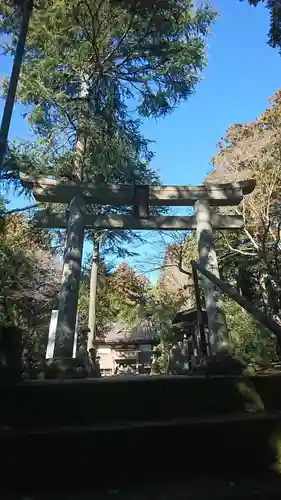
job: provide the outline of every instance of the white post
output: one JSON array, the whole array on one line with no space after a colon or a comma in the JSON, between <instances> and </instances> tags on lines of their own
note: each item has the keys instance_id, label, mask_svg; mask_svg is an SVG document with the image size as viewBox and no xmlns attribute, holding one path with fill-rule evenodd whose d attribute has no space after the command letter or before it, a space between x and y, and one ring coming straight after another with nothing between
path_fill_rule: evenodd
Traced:
<instances>
[{"instance_id":1,"label":"white post","mask_svg":"<svg viewBox=\"0 0 281 500\"><path fill-rule=\"evenodd\" d=\"M45 358L48 359L53 359L55 342L58 316L58 310L52 310L50 323L49 328L48 341ZM79 312L77 312L76 324L74 341L72 357L76 359L77 346L78 328Z\"/></svg>"},{"instance_id":2,"label":"white post","mask_svg":"<svg viewBox=\"0 0 281 500\"><path fill-rule=\"evenodd\" d=\"M211 355L215 355L219 352L226 350L228 345L228 334L225 316L222 310L221 297L221 293L210 280L202 275L206 309L208 319L208 323L210 338L210 345ZM200 200L195 203L195 211L197 226L197 237L200 263L215 276L219 277L219 272L217 258L214 246L213 237L213 229L211 223L211 211L207 200Z\"/></svg>"},{"instance_id":3,"label":"white post","mask_svg":"<svg viewBox=\"0 0 281 500\"><path fill-rule=\"evenodd\" d=\"M64 260L62 281L59 299L58 318L54 351L54 358L72 358L75 335L75 330L77 314L78 299L80 280L82 258L84 234L84 213L85 203L82 197L78 197L73 198L70 204L70 209Z\"/></svg>"},{"instance_id":4,"label":"white post","mask_svg":"<svg viewBox=\"0 0 281 500\"><path fill-rule=\"evenodd\" d=\"M90 281L89 307L88 322L88 330L87 347L88 353L93 347L93 342L95 338L96 334L96 303L97 297L98 277L99 257L100 247L100 243L98 240L93 242L92 263Z\"/></svg>"}]
</instances>

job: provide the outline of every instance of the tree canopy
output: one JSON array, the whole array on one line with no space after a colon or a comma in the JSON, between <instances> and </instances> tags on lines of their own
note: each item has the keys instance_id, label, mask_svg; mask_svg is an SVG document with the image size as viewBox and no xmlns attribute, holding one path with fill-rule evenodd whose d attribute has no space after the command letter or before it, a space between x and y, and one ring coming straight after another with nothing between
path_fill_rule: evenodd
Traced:
<instances>
[{"instance_id":1,"label":"tree canopy","mask_svg":"<svg viewBox=\"0 0 281 500\"><path fill-rule=\"evenodd\" d=\"M25 374L29 373L35 361L45 356L45 351L51 310L56 306L61 272L59 263L52 251L50 245L50 238L48 233L43 233L32 226L26 217L21 214L12 214L2 219L2 224L0 228L0 255L1 277L0 304L0 322L3 327L15 326L20 328L23 334L22 347Z\"/></svg>"},{"instance_id":2,"label":"tree canopy","mask_svg":"<svg viewBox=\"0 0 281 500\"><path fill-rule=\"evenodd\" d=\"M255 7L261 4L265 4L265 7L268 9L270 17L270 27L268 35L268 42L271 47L281 49L281 8L279 0L248 0L249 4ZM239 0L242 1L244 0Z\"/></svg>"},{"instance_id":3,"label":"tree canopy","mask_svg":"<svg viewBox=\"0 0 281 500\"><path fill-rule=\"evenodd\" d=\"M216 13L208 6L195 9L191 1L158 0L153 2L111 2L107 0L89 2L46 0L35 9L31 20L26 52L17 99L27 106L29 122L33 130L44 142L44 168L49 171L68 176L80 175L77 169L77 140L84 142L79 163L83 165L83 177L91 176L94 168L96 180L107 180L112 177L120 182L140 181L144 181L143 169L138 177L138 171L151 157L148 147L148 141L141 136L137 116L160 116L172 111L175 105L188 97L194 90L206 61L205 52L205 42ZM1 8L0 32L12 35L11 42L5 46L6 52L14 53L19 18L5 2ZM33 153L36 157L42 149L42 143ZM28 169L32 168L32 161L28 161Z\"/></svg>"},{"instance_id":4,"label":"tree canopy","mask_svg":"<svg viewBox=\"0 0 281 500\"><path fill-rule=\"evenodd\" d=\"M279 179L280 161L280 128L281 106L280 99L281 93L279 89L270 99L268 108L254 121L246 124L235 124L230 127L223 138L219 141L217 155L212 159L213 170L206 179L207 182L228 182L240 180L247 178L255 178L257 182L256 188L239 206L234 208L235 213L243 216L246 225L240 232L234 233L224 232L217 235L217 248L222 274L229 281L258 308L270 317L280 323L281 306L280 255L280 199L281 195ZM263 344L265 337L268 342L272 342L270 334L262 330L258 337ZM252 340L253 344L257 332L255 323L252 327ZM243 322L241 322L241 332L243 327Z\"/></svg>"},{"instance_id":5,"label":"tree canopy","mask_svg":"<svg viewBox=\"0 0 281 500\"><path fill-rule=\"evenodd\" d=\"M257 269L257 262L259 266L259 273L252 277L259 292L260 304L264 309L279 317L280 311L280 234L280 205L279 201L281 195L279 179L280 157L280 119L281 113L280 90L270 99L270 106L253 123L232 125L218 145L218 154L213 158L214 170L206 180L209 182L233 181L251 177L257 179L257 187L241 206L237 207L235 211L243 216L245 221L245 228L237 235L223 235L224 243L233 256L239 258L239 267L244 274L248 266Z\"/></svg>"}]
</instances>

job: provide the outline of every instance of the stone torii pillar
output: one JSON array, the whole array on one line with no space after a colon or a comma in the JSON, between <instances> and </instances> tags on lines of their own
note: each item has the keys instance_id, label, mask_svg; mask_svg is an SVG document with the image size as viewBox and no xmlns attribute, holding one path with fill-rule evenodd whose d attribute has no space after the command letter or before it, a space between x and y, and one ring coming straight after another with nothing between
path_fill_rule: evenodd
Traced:
<instances>
[{"instance_id":1,"label":"stone torii pillar","mask_svg":"<svg viewBox=\"0 0 281 500\"><path fill-rule=\"evenodd\" d=\"M207 278L203 275L201 275L202 278L206 309L208 321L210 345L210 354L215 355L221 351L228 350L229 338L225 315L222 309L221 296L220 290ZM199 256L199 263L210 272L219 278L219 271L217 258L213 239L212 214L208 200L198 200L195 204L195 210L197 225L197 237Z\"/></svg>"},{"instance_id":2,"label":"stone torii pillar","mask_svg":"<svg viewBox=\"0 0 281 500\"><path fill-rule=\"evenodd\" d=\"M86 204L81 196L76 196L71 201L69 208L69 215L65 249L61 287L59 296L58 317L54 350L54 358L71 358L73 351L73 342L75 333L81 270L84 236L84 215Z\"/></svg>"},{"instance_id":3,"label":"stone torii pillar","mask_svg":"<svg viewBox=\"0 0 281 500\"><path fill-rule=\"evenodd\" d=\"M235 184L240 187L240 193L233 194L224 199L222 193L222 198L219 203L214 201L211 196L204 198L198 199L194 205L195 210L197 239L199 256L199 261L203 267L219 279L219 270L212 232L216 229L213 224L215 214L212 208L220 206L237 205L242 201L244 195L250 194L254 189L256 184L254 180L246 180ZM229 335L225 315L222 309L221 292L213 283L213 282L203 275L201 275L202 279L206 310L208 321L211 357L220 354L229 354ZM210 191L217 189L218 185L209 184L208 187ZM228 229L239 229L234 225ZM219 186L223 187L227 188L227 183Z\"/></svg>"}]
</instances>

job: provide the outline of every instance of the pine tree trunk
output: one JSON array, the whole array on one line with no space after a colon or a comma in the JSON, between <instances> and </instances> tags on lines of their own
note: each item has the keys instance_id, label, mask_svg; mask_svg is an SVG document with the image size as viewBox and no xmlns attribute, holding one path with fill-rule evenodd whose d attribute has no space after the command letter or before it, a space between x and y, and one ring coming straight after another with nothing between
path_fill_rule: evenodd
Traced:
<instances>
[{"instance_id":1,"label":"pine tree trunk","mask_svg":"<svg viewBox=\"0 0 281 500\"><path fill-rule=\"evenodd\" d=\"M100 247L99 242L95 242L93 246L92 263L90 282L89 310L88 326L89 330L88 337L87 348L88 352L93 346L93 342L95 338L96 328L96 302L98 279L98 271L99 259Z\"/></svg>"},{"instance_id":2,"label":"pine tree trunk","mask_svg":"<svg viewBox=\"0 0 281 500\"><path fill-rule=\"evenodd\" d=\"M24 53L29 23L33 7L33 0L27 0L23 3L22 12L22 18L19 36L15 54L13 66L7 95L2 118L0 133L0 169L1 169L6 151L8 135L14 104L17 88Z\"/></svg>"},{"instance_id":3,"label":"pine tree trunk","mask_svg":"<svg viewBox=\"0 0 281 500\"><path fill-rule=\"evenodd\" d=\"M78 125L76 147L76 152L74 166L74 170L73 175L81 181L83 180L84 168L84 160L87 144L87 134L85 134L84 126L81 127L78 119ZM89 118L89 105L88 101L89 95L89 84L87 76L81 75L81 83L80 98L83 104L83 108L82 113L84 122Z\"/></svg>"}]
</instances>

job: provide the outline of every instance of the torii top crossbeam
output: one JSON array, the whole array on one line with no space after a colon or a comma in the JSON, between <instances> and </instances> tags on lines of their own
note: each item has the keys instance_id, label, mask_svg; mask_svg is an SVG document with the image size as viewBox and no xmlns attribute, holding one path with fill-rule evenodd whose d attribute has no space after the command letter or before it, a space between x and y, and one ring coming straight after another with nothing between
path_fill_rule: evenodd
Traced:
<instances>
[{"instance_id":1,"label":"torii top crossbeam","mask_svg":"<svg viewBox=\"0 0 281 500\"><path fill-rule=\"evenodd\" d=\"M33 189L33 193L36 200L44 202L64 203L68 203L76 196L82 196L87 204L112 205L134 205L135 199L135 186L125 185L110 185L70 181L65 182L45 177L32 177L21 173L20 178L22 185L27 188ZM211 206L229 206L239 204L242 200L244 195L250 194L255 188L255 181L251 179L235 183L219 184L207 184L199 186L144 186L147 190L149 206L193 206L196 201L203 199L207 200Z\"/></svg>"}]
</instances>

